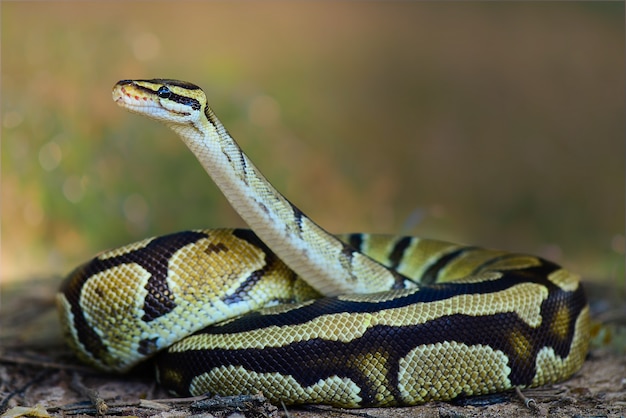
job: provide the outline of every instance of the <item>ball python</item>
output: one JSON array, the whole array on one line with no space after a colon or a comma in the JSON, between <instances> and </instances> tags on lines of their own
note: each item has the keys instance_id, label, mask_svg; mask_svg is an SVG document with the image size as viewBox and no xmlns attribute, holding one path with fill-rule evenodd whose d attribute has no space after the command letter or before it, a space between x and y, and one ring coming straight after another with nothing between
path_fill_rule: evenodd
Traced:
<instances>
[{"instance_id":1,"label":"ball python","mask_svg":"<svg viewBox=\"0 0 626 418\"><path fill-rule=\"evenodd\" d=\"M57 304L66 339L81 360L105 371L125 372L149 357L154 357L159 382L176 395L263 393L271 402L288 404L321 403L344 407L375 407L405 405L539 386L567 379L581 367L589 345L589 310L579 278L558 265L538 257L411 237L361 234L331 235L308 217L272 186L235 142L208 105L204 91L192 83L163 79L118 81L113 90L113 101L123 108L162 122L179 135L251 230L223 229L191 230L145 240L104 252L71 272L57 293Z\"/></svg>"}]
</instances>

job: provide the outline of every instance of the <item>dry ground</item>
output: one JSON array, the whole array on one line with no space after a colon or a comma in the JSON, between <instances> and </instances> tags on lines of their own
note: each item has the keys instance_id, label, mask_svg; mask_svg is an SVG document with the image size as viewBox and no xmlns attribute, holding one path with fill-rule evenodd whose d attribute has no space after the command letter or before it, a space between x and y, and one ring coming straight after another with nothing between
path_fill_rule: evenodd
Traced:
<instances>
[{"instance_id":1,"label":"dry ground","mask_svg":"<svg viewBox=\"0 0 626 418\"><path fill-rule=\"evenodd\" d=\"M41 416L96 415L96 409L88 396L98 397L106 404L108 415L147 417L158 416L165 418L197 415L205 417L377 417L381 418L402 417L516 417L539 416L562 417L626 417L626 357L608 349L593 349L582 370L567 382L549 387L524 391L523 395L534 400L529 409L515 393L488 399L486 404L481 406L479 399L469 404L434 403L408 408L345 410L321 407L301 408L278 408L263 402L259 397L239 399L223 399L205 406L192 404L192 400L173 400L153 383L150 371L122 377L98 374L75 364L61 340L51 297L58 282L53 280L44 280L3 289L0 365L0 411L7 416L19 415L18 406L39 407L29 413Z\"/></svg>"}]
</instances>

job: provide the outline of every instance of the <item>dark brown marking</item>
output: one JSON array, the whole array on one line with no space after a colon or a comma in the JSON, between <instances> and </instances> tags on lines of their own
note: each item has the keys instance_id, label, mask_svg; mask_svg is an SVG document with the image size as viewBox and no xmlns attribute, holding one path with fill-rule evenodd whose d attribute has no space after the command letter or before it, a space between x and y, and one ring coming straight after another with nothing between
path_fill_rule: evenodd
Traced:
<instances>
[{"instance_id":1,"label":"dark brown marking","mask_svg":"<svg viewBox=\"0 0 626 418\"><path fill-rule=\"evenodd\" d=\"M263 268L256 270L249 275L238 287L233 293L220 299L227 305L238 303L249 299L249 293L252 288L262 279L271 266L269 265L266 257Z\"/></svg>"},{"instance_id":2,"label":"dark brown marking","mask_svg":"<svg viewBox=\"0 0 626 418\"><path fill-rule=\"evenodd\" d=\"M407 287L407 282L409 282L415 285L419 285L419 282L417 282L413 279L403 275L393 269L390 270L394 278L394 283L392 287L392 289L406 289ZM416 286L412 286L410 287L414 287Z\"/></svg>"},{"instance_id":3,"label":"dark brown marking","mask_svg":"<svg viewBox=\"0 0 626 418\"><path fill-rule=\"evenodd\" d=\"M228 247L224 244L220 242L216 244L212 243L206 246L205 253L209 255L213 253L227 252L229 251Z\"/></svg>"},{"instance_id":4,"label":"dark brown marking","mask_svg":"<svg viewBox=\"0 0 626 418\"><path fill-rule=\"evenodd\" d=\"M340 241L342 245L342 250L341 252L346 259L348 264L351 264L355 256L360 256L365 257L369 259L373 262L379 264L383 267L388 270L393 277L394 283L390 289L403 289L407 287L405 282L415 282L414 280L403 275L398 272L394 267L390 267L384 266L380 263L372 259L351 245L350 242L352 240L348 240L348 244L342 241ZM352 275L351 276L356 282L356 278ZM358 234L352 234L351 237Z\"/></svg>"},{"instance_id":5,"label":"dark brown marking","mask_svg":"<svg viewBox=\"0 0 626 418\"><path fill-rule=\"evenodd\" d=\"M341 254L349 260L350 264L355 253L357 253L362 254L349 244L342 241L341 240L342 247Z\"/></svg>"},{"instance_id":6,"label":"dark brown marking","mask_svg":"<svg viewBox=\"0 0 626 418\"><path fill-rule=\"evenodd\" d=\"M80 294L86 280L90 275L90 271L89 267L91 263L86 263L73 271L62 283L59 292L63 294L69 303L73 318L73 327L76 331L78 344L82 344L85 350L90 353L94 358L101 359L106 358L109 350L100 337L95 331L92 326L88 323L80 306Z\"/></svg>"},{"instance_id":7,"label":"dark brown marking","mask_svg":"<svg viewBox=\"0 0 626 418\"><path fill-rule=\"evenodd\" d=\"M169 287L167 281L169 266L169 261L174 253L186 246L206 237L206 233L190 231L185 231L177 233L155 238L144 248L128 254L127 257L147 270L151 274L145 289L149 291L144 302L144 313L142 320L149 322L162 316L172 311L176 305L175 300L175 296Z\"/></svg>"},{"instance_id":8,"label":"dark brown marking","mask_svg":"<svg viewBox=\"0 0 626 418\"><path fill-rule=\"evenodd\" d=\"M358 233L353 233L348 236L348 244L352 246L354 248L359 251L362 251L362 247L364 242L363 235L364 234Z\"/></svg>"},{"instance_id":9,"label":"dark brown marking","mask_svg":"<svg viewBox=\"0 0 626 418\"><path fill-rule=\"evenodd\" d=\"M249 292L263 277L273 266L273 265L278 259L274 253L250 230L242 229L237 229L233 231L233 235L240 239L241 239L262 250L264 255L263 267L251 273L238 287L231 295L228 295L221 299L227 305L241 302L249 298Z\"/></svg>"},{"instance_id":10,"label":"dark brown marking","mask_svg":"<svg viewBox=\"0 0 626 418\"><path fill-rule=\"evenodd\" d=\"M174 296L166 281L169 260L172 255L181 248L206 237L207 233L191 231L185 231L153 239L146 247L125 253L115 257L101 259L97 257L73 271L61 285L60 290L69 301L79 342L96 358L101 359L108 350L86 319L79 303L82 289L89 278L108 269L125 264L138 264L152 274L147 283L148 296L143 304L145 313L142 319L146 321L152 320L171 311L175 306Z\"/></svg>"},{"instance_id":11,"label":"dark brown marking","mask_svg":"<svg viewBox=\"0 0 626 418\"><path fill-rule=\"evenodd\" d=\"M236 229L232 231L232 235L247 242L254 246L259 248L266 253L273 253L269 248L252 230L246 229Z\"/></svg>"},{"instance_id":12,"label":"dark brown marking","mask_svg":"<svg viewBox=\"0 0 626 418\"><path fill-rule=\"evenodd\" d=\"M260 202L257 202L259 206L263 211L264 213L269 214L270 212L269 208L267 206L264 202L258 201Z\"/></svg>"},{"instance_id":13,"label":"dark brown marking","mask_svg":"<svg viewBox=\"0 0 626 418\"><path fill-rule=\"evenodd\" d=\"M464 247L439 257L435 263L429 266L423 274L419 281L423 284L431 284L436 283L439 273L454 260L464 254L465 252L470 251L476 249L473 247Z\"/></svg>"},{"instance_id":14,"label":"dark brown marking","mask_svg":"<svg viewBox=\"0 0 626 418\"><path fill-rule=\"evenodd\" d=\"M408 236L405 236L395 242L395 244L389 256L390 265L389 265L392 269L396 270L401 262L404 256L405 252L412 242L413 238Z\"/></svg>"},{"instance_id":15,"label":"dark brown marking","mask_svg":"<svg viewBox=\"0 0 626 418\"><path fill-rule=\"evenodd\" d=\"M341 263L346 271L349 272L349 278L355 283L358 279L354 274L352 270L352 264L355 254L362 254L355 249L347 243L340 241L342 247L341 252L342 258L346 261Z\"/></svg>"},{"instance_id":16,"label":"dark brown marking","mask_svg":"<svg viewBox=\"0 0 626 418\"><path fill-rule=\"evenodd\" d=\"M303 223L303 218L307 218L306 217L300 209L290 202L287 202L290 204L293 214L295 222L298 227L298 231L299 230L301 234L303 231L303 226L302 221Z\"/></svg>"},{"instance_id":17,"label":"dark brown marking","mask_svg":"<svg viewBox=\"0 0 626 418\"><path fill-rule=\"evenodd\" d=\"M249 173L248 172L248 166L246 160L245 155L241 149L239 148L238 150L239 152L241 168L243 175L243 180L245 185L249 186L249 183L247 177Z\"/></svg>"},{"instance_id":18,"label":"dark brown marking","mask_svg":"<svg viewBox=\"0 0 626 418\"><path fill-rule=\"evenodd\" d=\"M217 118L209 106L205 104L204 111L206 119L210 124L214 126L219 136L231 137L229 133L226 129ZM230 162L230 159L227 155L227 157ZM236 143L234 144L239 147Z\"/></svg>"},{"instance_id":19,"label":"dark brown marking","mask_svg":"<svg viewBox=\"0 0 626 418\"><path fill-rule=\"evenodd\" d=\"M145 356L149 356L157 352L158 350L157 344L156 343L157 339L156 337L154 338L146 339L142 339L139 343L139 345L137 351L141 354Z\"/></svg>"},{"instance_id":20,"label":"dark brown marking","mask_svg":"<svg viewBox=\"0 0 626 418\"><path fill-rule=\"evenodd\" d=\"M222 149L222 152L228 161L231 166L232 166L232 160L230 156L227 152Z\"/></svg>"},{"instance_id":21,"label":"dark brown marking","mask_svg":"<svg viewBox=\"0 0 626 418\"><path fill-rule=\"evenodd\" d=\"M514 259L518 258L523 255L511 253L505 253L491 258L487 260L475 268L470 275L475 275L487 271L491 270L490 266L508 259ZM533 257L538 259L538 261L542 262L545 261L538 257Z\"/></svg>"}]
</instances>

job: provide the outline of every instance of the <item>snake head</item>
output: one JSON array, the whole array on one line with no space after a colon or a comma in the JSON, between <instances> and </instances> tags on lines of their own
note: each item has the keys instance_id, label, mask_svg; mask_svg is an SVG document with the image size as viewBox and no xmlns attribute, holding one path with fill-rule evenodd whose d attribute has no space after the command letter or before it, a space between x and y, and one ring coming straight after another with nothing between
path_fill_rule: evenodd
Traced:
<instances>
[{"instance_id":1,"label":"snake head","mask_svg":"<svg viewBox=\"0 0 626 418\"><path fill-rule=\"evenodd\" d=\"M141 114L170 125L187 125L196 123L202 117L207 101L204 92L196 85L182 81L166 79L153 79L149 80L120 80L113 88L113 100L120 106L132 112Z\"/></svg>"}]
</instances>

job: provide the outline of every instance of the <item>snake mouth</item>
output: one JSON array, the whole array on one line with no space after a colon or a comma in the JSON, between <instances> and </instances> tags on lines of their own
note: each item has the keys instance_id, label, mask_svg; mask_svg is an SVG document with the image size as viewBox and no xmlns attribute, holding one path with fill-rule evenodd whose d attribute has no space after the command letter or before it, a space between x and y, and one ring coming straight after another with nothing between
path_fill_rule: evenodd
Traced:
<instances>
[{"instance_id":1,"label":"snake mouth","mask_svg":"<svg viewBox=\"0 0 626 418\"><path fill-rule=\"evenodd\" d=\"M119 105L130 110L140 113L143 113L140 109L146 106L153 105L157 106L164 111L181 117L189 117L192 113L182 110L178 110L164 107L162 103L151 96L153 96L155 92L151 90L133 83L132 82L120 81L114 87L112 94L114 102ZM183 103L187 105L191 104L193 108L193 103ZM131 88L127 90L127 86L131 86ZM148 95L144 93L148 91Z\"/></svg>"},{"instance_id":2,"label":"snake mouth","mask_svg":"<svg viewBox=\"0 0 626 418\"><path fill-rule=\"evenodd\" d=\"M140 101L146 102L151 101L156 104L156 101L152 99L148 96L141 96L137 94L131 94L124 86L117 84L114 89L112 93L113 99L116 103L121 103L131 105L133 101L138 102L142 102Z\"/></svg>"},{"instance_id":3,"label":"snake mouth","mask_svg":"<svg viewBox=\"0 0 626 418\"><path fill-rule=\"evenodd\" d=\"M121 105L119 104L124 105L128 104L123 95L115 94L117 92L114 92L113 99L116 104Z\"/></svg>"}]
</instances>

